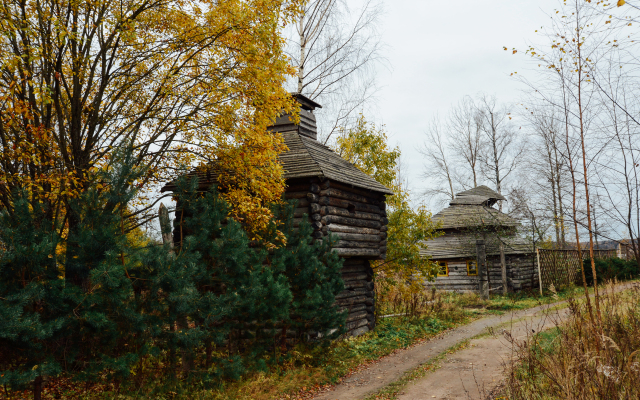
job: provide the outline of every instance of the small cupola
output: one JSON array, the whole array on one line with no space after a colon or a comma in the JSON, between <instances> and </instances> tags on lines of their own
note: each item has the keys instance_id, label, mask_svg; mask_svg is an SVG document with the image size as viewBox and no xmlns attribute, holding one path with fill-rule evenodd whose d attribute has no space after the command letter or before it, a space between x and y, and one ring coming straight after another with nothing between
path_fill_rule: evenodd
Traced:
<instances>
[{"instance_id":1,"label":"small cupola","mask_svg":"<svg viewBox=\"0 0 640 400\"><path fill-rule=\"evenodd\" d=\"M276 118L275 123L267 128L268 130L282 133L295 131L304 136L317 140L317 128L315 115L312 112L317 108L323 108L319 104L313 101L301 94L292 94L300 104L300 124L295 124L290 114L286 113Z\"/></svg>"}]
</instances>

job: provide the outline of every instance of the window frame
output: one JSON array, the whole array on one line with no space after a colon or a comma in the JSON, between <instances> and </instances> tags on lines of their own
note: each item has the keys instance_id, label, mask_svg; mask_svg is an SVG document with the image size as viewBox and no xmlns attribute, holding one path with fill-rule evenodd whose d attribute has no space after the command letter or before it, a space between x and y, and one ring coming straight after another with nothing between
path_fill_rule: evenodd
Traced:
<instances>
[{"instance_id":1,"label":"window frame","mask_svg":"<svg viewBox=\"0 0 640 400\"><path fill-rule=\"evenodd\" d=\"M471 259L466 261L467 271L467 276L478 276L478 269L476 260L473 260ZM470 264L474 264L475 266L475 272L473 275L470 271Z\"/></svg>"},{"instance_id":2,"label":"window frame","mask_svg":"<svg viewBox=\"0 0 640 400\"><path fill-rule=\"evenodd\" d=\"M446 261L437 261L437 263L439 267L439 269L437 273L437 277L448 277L449 275L449 269L448 262ZM445 275L441 274L441 267L445 266L446 273ZM443 264L445 265L442 265Z\"/></svg>"}]
</instances>

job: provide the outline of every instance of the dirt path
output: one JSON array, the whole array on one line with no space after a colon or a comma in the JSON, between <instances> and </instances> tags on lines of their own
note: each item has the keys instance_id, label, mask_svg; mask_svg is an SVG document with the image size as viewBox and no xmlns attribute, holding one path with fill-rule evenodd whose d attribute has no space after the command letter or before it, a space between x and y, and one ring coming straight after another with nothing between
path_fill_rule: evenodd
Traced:
<instances>
[{"instance_id":1,"label":"dirt path","mask_svg":"<svg viewBox=\"0 0 640 400\"><path fill-rule=\"evenodd\" d=\"M506 313L504 315L482 318L471 323L446 332L426 342L384 358L376 364L365 370L359 372L346 379L332 391L318 395L314 400L357 400L390 384L401 378L403 374L436 357L451 347L459 343L472 338L484 332L490 327L494 327L552 308L556 304L550 304L529 309Z\"/></svg>"},{"instance_id":2,"label":"dirt path","mask_svg":"<svg viewBox=\"0 0 640 400\"><path fill-rule=\"evenodd\" d=\"M468 347L449 356L440 362L440 368L428 374L423 378L411 383L397 398L403 400L420 399L484 399L502 380L505 363L509 363L513 358L514 341L521 343L525 341L533 334L554 327L555 323L568 316L568 309L564 309L546 312L541 311L534 315L527 315L522 319L494 329L492 335L471 340Z\"/></svg>"},{"instance_id":3,"label":"dirt path","mask_svg":"<svg viewBox=\"0 0 640 400\"><path fill-rule=\"evenodd\" d=\"M464 341L488 332L488 328L492 328L497 333L493 336L472 340L470 347L455 353L445 358L440 369L409 385L398 399L438 399L477 398L484 391L488 391L500 381L503 361L510 359L511 346L502 335L506 333L523 340L532 329L538 332L549 327L552 321L565 315L566 311L553 311L565 302L559 302L523 310L506 313L500 316L486 317L447 332L428 341L386 357L370 367L351 376L338 385L331 391L317 395L314 400L353 400L362 399L398 380L406 373L432 360L442 354L448 349ZM629 285L618 285L616 291L627 289Z\"/></svg>"}]
</instances>

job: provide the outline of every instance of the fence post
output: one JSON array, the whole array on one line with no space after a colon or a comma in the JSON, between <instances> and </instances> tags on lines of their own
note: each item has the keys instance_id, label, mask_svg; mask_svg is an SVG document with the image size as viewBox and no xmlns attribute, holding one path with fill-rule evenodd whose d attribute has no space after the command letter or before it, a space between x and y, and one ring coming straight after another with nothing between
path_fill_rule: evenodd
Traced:
<instances>
[{"instance_id":1,"label":"fence post","mask_svg":"<svg viewBox=\"0 0 640 400\"><path fill-rule=\"evenodd\" d=\"M541 272L540 255L539 250L537 247L536 250L538 269L539 281L540 293L541 297L543 294L543 286Z\"/></svg>"},{"instance_id":2,"label":"fence post","mask_svg":"<svg viewBox=\"0 0 640 400\"><path fill-rule=\"evenodd\" d=\"M477 260L477 265L479 276L479 286L481 298L485 299L485 300L489 298L488 272L487 268L486 255L486 249L485 245L484 240L476 240Z\"/></svg>"},{"instance_id":3,"label":"fence post","mask_svg":"<svg viewBox=\"0 0 640 400\"><path fill-rule=\"evenodd\" d=\"M503 294L505 297L508 293L508 284L507 273L506 260L504 248L504 244L501 239L500 241L499 248L500 252L501 272L502 281L503 285Z\"/></svg>"}]
</instances>

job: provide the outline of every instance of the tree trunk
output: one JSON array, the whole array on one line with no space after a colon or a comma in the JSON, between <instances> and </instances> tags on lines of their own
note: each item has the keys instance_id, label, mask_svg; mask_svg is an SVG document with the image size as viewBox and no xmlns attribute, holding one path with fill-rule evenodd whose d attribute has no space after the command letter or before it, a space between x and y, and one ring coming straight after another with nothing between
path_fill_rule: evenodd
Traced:
<instances>
[{"instance_id":1,"label":"tree trunk","mask_svg":"<svg viewBox=\"0 0 640 400\"><path fill-rule=\"evenodd\" d=\"M42 378L43 377L39 376L34 380L33 386L33 390L34 400L41 400L42 396Z\"/></svg>"}]
</instances>

